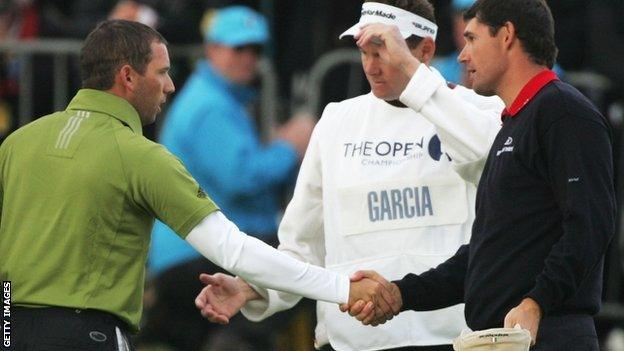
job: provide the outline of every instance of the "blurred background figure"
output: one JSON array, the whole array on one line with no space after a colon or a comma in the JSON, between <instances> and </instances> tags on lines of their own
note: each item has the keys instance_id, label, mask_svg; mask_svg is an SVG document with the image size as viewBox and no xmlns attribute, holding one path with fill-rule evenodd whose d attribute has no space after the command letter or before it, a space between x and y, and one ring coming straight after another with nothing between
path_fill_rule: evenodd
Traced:
<instances>
[{"instance_id":1,"label":"blurred background figure","mask_svg":"<svg viewBox=\"0 0 624 351\"><path fill-rule=\"evenodd\" d=\"M57 16L58 10L54 1L34 0L1 0L0 5L0 43L21 41L30 42L37 39L55 36L57 32ZM24 68L23 57L16 52L4 51L0 53L0 143L11 132L18 127L18 117L20 102L20 75ZM52 101L53 92L52 81L52 64L49 56L38 54L30 56L29 67L32 77L37 77L37 84L32 84L32 94L33 98L30 105L32 116L41 116L52 112L54 108ZM77 91L79 81L77 71L71 72L76 74L66 78L66 83L74 85Z\"/></svg>"},{"instance_id":2,"label":"blurred background figure","mask_svg":"<svg viewBox=\"0 0 624 351\"><path fill-rule=\"evenodd\" d=\"M254 86L258 74L259 62L263 47L270 40L266 18L245 6L233 6L207 12L201 26L205 41L205 55L175 99L166 117L160 136L160 142L182 161L204 189L212 196L221 209L241 230L274 246L278 243L276 233L282 195L294 179L298 165L305 152L315 119L301 115L295 116L275 131L275 137L267 143L261 142L252 112L258 93ZM222 271L218 267L206 260L162 223L157 222L154 228L149 263L154 279L155 303L148 313L142 339L146 342L161 342L179 350L199 350L205 342L211 327L197 312L193 304L195 296L202 286L198 279L200 273ZM209 337L209 350L233 350L236 345L249 350L271 350L271 337L287 322L288 313L264 323L253 323L241 318ZM216 340L236 338L236 341L221 342Z\"/></svg>"},{"instance_id":3,"label":"blurred background figure","mask_svg":"<svg viewBox=\"0 0 624 351\"><path fill-rule=\"evenodd\" d=\"M66 25L65 31L72 37L81 38L98 22L106 18L115 19L122 19L140 22L158 30L172 43L195 43L201 41L201 36L197 31L197 24L201 18L203 10L207 4L207 0L110 0L71 0L68 5L71 10L71 20Z\"/></svg>"},{"instance_id":4,"label":"blurred background figure","mask_svg":"<svg viewBox=\"0 0 624 351\"><path fill-rule=\"evenodd\" d=\"M17 100L19 91L19 62L18 57L9 53L2 53L0 56L0 140L3 140L11 130L15 118L15 114L18 104ZM33 5L28 3L20 4L15 1L7 1L0 1L0 41L15 40L26 40L34 38L38 33L38 23L36 10Z\"/></svg>"},{"instance_id":5,"label":"blurred background figure","mask_svg":"<svg viewBox=\"0 0 624 351\"><path fill-rule=\"evenodd\" d=\"M463 65L458 62L457 58L462 48L464 47L465 41L463 34L466 25L462 15L476 0L452 0L451 5L451 23L452 27L451 32L455 50L451 53L447 55L435 58L432 62L432 66L437 69L447 81L469 87L472 85L465 73L465 69Z\"/></svg>"}]
</instances>

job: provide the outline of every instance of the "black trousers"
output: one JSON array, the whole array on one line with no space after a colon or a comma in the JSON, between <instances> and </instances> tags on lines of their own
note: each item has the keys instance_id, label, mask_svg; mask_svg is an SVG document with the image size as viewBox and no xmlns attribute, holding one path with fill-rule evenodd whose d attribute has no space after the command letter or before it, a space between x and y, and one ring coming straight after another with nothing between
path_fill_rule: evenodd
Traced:
<instances>
[{"instance_id":1,"label":"black trousers","mask_svg":"<svg viewBox=\"0 0 624 351\"><path fill-rule=\"evenodd\" d=\"M415 346L397 348L387 349L385 350L389 351L453 351L452 345L438 345L434 346ZM334 349L329 345L325 345L320 351L334 351Z\"/></svg>"},{"instance_id":2,"label":"black trousers","mask_svg":"<svg viewBox=\"0 0 624 351\"><path fill-rule=\"evenodd\" d=\"M117 345L125 345L125 350L133 350L129 341L127 325L113 315L95 310L81 310L55 307L43 308L29 308L15 306L11 307L11 346L2 350L29 351L113 351L124 350Z\"/></svg>"},{"instance_id":3,"label":"black trousers","mask_svg":"<svg viewBox=\"0 0 624 351\"><path fill-rule=\"evenodd\" d=\"M599 345L593 318L588 315L563 315L559 316L547 316L541 320L538 333L536 345L529 350L533 351L551 351L555 350L576 351L599 351Z\"/></svg>"}]
</instances>

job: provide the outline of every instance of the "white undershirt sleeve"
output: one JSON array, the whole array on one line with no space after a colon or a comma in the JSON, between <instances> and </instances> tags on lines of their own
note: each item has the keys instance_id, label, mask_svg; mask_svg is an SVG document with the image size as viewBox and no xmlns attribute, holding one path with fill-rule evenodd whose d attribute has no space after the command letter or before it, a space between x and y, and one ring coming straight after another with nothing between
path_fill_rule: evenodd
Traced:
<instances>
[{"instance_id":1,"label":"white undershirt sleeve","mask_svg":"<svg viewBox=\"0 0 624 351\"><path fill-rule=\"evenodd\" d=\"M314 129L298 174L296 184L292 198L285 211L279 227L278 234L280 244L278 249L293 258L319 266L324 266L326 258L323 207L322 168L320 153L320 143L322 143L326 121L330 119L335 104L330 103L325 109L321 118ZM301 296L280 291L252 286L265 299L250 301L241 309L241 313L248 319L252 321L261 321L278 312L292 308L301 300Z\"/></svg>"},{"instance_id":2,"label":"white undershirt sleeve","mask_svg":"<svg viewBox=\"0 0 624 351\"><path fill-rule=\"evenodd\" d=\"M222 267L233 274L238 275L251 284L295 294L316 300L337 303L347 303L349 295L349 277L296 259L271 247L263 242L242 232L220 212L216 211L205 217L188 235L186 239L195 249L212 262Z\"/></svg>"},{"instance_id":3,"label":"white undershirt sleeve","mask_svg":"<svg viewBox=\"0 0 624 351\"><path fill-rule=\"evenodd\" d=\"M501 126L500 116L505 104L497 96L487 97L479 95L473 91L460 86L453 89L448 87L445 80L436 70L421 64L400 96L400 101L420 114L435 126L445 151L452 157L455 170L467 181L478 184L490 147Z\"/></svg>"}]
</instances>

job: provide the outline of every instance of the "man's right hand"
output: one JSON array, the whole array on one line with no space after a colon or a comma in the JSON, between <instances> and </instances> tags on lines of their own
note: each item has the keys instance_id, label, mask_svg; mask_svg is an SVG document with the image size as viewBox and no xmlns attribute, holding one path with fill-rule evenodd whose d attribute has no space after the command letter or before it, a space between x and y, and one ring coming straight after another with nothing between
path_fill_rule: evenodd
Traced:
<instances>
[{"instance_id":1,"label":"man's right hand","mask_svg":"<svg viewBox=\"0 0 624 351\"><path fill-rule=\"evenodd\" d=\"M385 62L396 68L400 69L404 74L403 84L406 85L414 74L421 63L412 53L397 27L398 26L379 23L365 24L360 30L360 32L354 36L358 47L366 47L372 45L377 48L380 58Z\"/></svg>"},{"instance_id":2,"label":"man's right hand","mask_svg":"<svg viewBox=\"0 0 624 351\"><path fill-rule=\"evenodd\" d=\"M230 318L237 314L240 310L248 301L259 299L262 297L246 283L243 279L220 273L212 275L206 274L200 274L200 280L206 285L198 295L195 300L196 307L200 310L202 315L213 323L224 324L228 324Z\"/></svg>"},{"instance_id":3,"label":"man's right hand","mask_svg":"<svg viewBox=\"0 0 624 351\"><path fill-rule=\"evenodd\" d=\"M368 284L371 280L377 284L372 286L373 292L368 294L368 298L362 298L356 301L352 301L350 296L349 305L345 304L340 306L341 311L347 312L366 325L376 326L385 323L399 313L403 303L400 291L397 285L388 281L376 272L370 271L359 271L352 275L351 279L352 288L357 283ZM372 289L369 285L368 289Z\"/></svg>"}]
</instances>

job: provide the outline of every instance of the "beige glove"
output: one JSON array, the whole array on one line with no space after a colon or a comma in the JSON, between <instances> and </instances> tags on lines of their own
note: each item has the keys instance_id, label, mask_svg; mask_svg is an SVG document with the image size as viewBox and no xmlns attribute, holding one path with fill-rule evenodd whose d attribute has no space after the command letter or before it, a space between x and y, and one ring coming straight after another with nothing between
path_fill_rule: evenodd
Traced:
<instances>
[{"instance_id":1,"label":"beige glove","mask_svg":"<svg viewBox=\"0 0 624 351\"><path fill-rule=\"evenodd\" d=\"M454 351L528 351L531 343L531 337L529 331L522 329L518 324L513 328L496 328L472 332L462 331L461 335L454 339L453 344Z\"/></svg>"}]
</instances>

